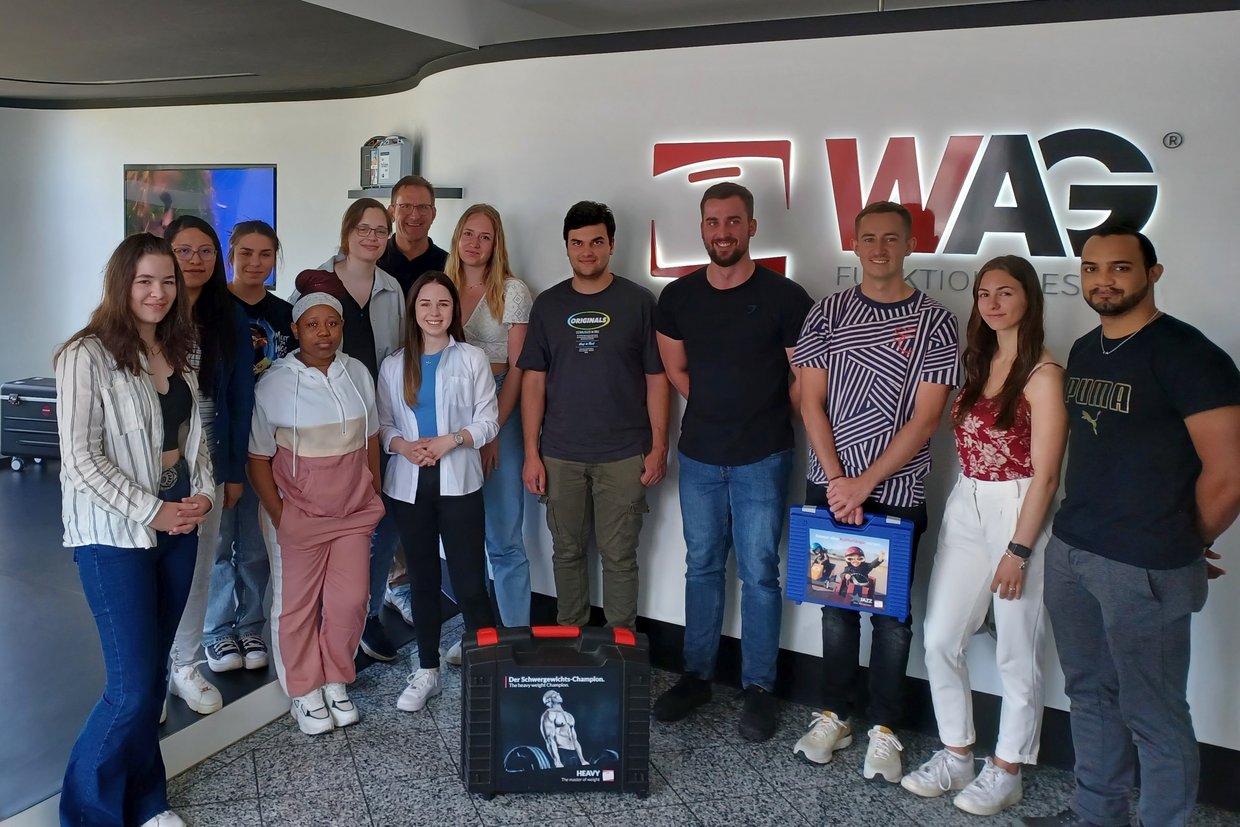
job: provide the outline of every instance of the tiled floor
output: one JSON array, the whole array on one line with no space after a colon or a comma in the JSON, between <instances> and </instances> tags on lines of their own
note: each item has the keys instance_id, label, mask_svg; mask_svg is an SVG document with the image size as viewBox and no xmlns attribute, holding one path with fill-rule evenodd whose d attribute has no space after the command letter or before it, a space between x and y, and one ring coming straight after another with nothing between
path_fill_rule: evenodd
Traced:
<instances>
[{"instance_id":1,"label":"tiled floor","mask_svg":"<svg viewBox=\"0 0 1240 827\"><path fill-rule=\"evenodd\" d=\"M406 682L412 643L395 664L375 664L362 671L351 691L363 718L358 725L313 738L302 735L287 715L170 781L170 802L190 825L230 827L318 827L322 825L432 825L555 825L559 827L663 827L767 825L823 825L900 827L1005 824L1015 815L1056 813L1064 807L1072 785L1068 772L1038 768L1025 773L1025 801L1000 817L981 819L961 813L946 798L922 800L893 785L861 778L864 738L824 768L794 760L790 749L810 720L810 708L785 704L780 728L774 739L758 745L742 740L735 731L740 708L731 689L716 686L715 702L689 719L674 725L651 724L652 784L647 799L604 793L499 796L489 801L466 793L459 778L460 670L444 665L445 689L422 713L400 713L393 704ZM926 736L904 732L906 767L927 757L936 745ZM1215 827L1240 822L1237 814L1201 808L1194 827ZM668 687L676 676L658 671L654 691ZM460 627L444 629L447 642Z\"/></svg>"}]
</instances>

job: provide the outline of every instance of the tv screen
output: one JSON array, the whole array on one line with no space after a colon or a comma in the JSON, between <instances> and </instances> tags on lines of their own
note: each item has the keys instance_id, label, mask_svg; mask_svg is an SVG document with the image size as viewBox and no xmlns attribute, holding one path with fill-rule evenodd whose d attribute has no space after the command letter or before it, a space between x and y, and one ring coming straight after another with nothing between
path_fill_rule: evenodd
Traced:
<instances>
[{"instance_id":1,"label":"tv screen","mask_svg":"<svg viewBox=\"0 0 1240 827\"><path fill-rule=\"evenodd\" d=\"M241 221L262 220L276 228L275 213L276 197L274 165L124 165L125 235L146 231L162 237L164 230L175 217L188 214L202 218L212 225L224 246L221 255L225 255L232 228ZM275 269L266 284L275 287Z\"/></svg>"}]
</instances>

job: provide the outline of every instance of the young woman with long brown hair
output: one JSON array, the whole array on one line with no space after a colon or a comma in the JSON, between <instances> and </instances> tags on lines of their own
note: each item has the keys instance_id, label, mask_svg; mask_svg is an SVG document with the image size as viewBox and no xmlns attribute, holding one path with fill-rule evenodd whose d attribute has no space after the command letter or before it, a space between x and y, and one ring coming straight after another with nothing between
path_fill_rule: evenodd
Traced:
<instances>
[{"instance_id":1,"label":"young woman with long brown hair","mask_svg":"<svg viewBox=\"0 0 1240 827\"><path fill-rule=\"evenodd\" d=\"M1019 256L1001 256L984 264L974 285L974 299L963 357L964 383L952 413L961 474L947 502L929 587L924 628L927 668L943 749L901 780L903 787L926 798L959 789L954 805L976 815L992 815L1022 799L1021 765L1037 763L1043 699L1040 661L1044 622L1042 596L1048 510L1057 489L1067 430L1063 393L1063 370L1044 347L1043 296L1037 273L1029 262ZM967 642L984 621L988 610L993 610L997 629L997 663L1003 688L1003 702L997 746L976 775L971 748L975 739L966 656Z\"/></svg>"},{"instance_id":2,"label":"young woman with long brown hair","mask_svg":"<svg viewBox=\"0 0 1240 827\"><path fill-rule=\"evenodd\" d=\"M85 327L72 336L55 356L65 546L72 547L86 597L99 628L107 685L75 743L61 790L61 823L97 827L183 827L183 821L168 809L165 771L160 754L158 726L165 691L168 656L194 573L198 527L215 504L216 486L198 404L197 377L189 362L195 339L183 277L169 243L145 232L123 240L105 268L102 300Z\"/></svg>"},{"instance_id":3,"label":"young woman with long brown hair","mask_svg":"<svg viewBox=\"0 0 1240 827\"><path fill-rule=\"evenodd\" d=\"M461 310L454 285L445 274L433 271L424 274L411 286L403 348L386 359L380 372L377 402L382 449L390 456L383 483L384 499L398 526L409 569L419 662L396 706L405 711L418 711L441 690L439 645L441 621L439 552L441 541L452 587L463 614L467 631L495 625L485 586L483 471L478 449L494 439L498 431L496 395L485 353L463 341Z\"/></svg>"}]
</instances>

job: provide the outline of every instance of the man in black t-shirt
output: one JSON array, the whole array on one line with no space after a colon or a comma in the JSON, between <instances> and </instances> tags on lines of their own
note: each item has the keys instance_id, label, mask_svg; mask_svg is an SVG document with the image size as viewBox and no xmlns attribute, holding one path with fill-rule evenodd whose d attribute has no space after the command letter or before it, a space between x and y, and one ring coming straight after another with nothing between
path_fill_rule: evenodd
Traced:
<instances>
[{"instance_id":1,"label":"man in black t-shirt","mask_svg":"<svg viewBox=\"0 0 1240 827\"><path fill-rule=\"evenodd\" d=\"M394 233L388 242L384 253L378 261L378 267L396 279L406 296L414 282L426 271L444 271L448 255L446 251L438 247L429 239L429 230L436 216L434 187L423 176L409 175L399 180L392 190L389 211L394 227Z\"/></svg>"},{"instance_id":2,"label":"man in black t-shirt","mask_svg":"<svg viewBox=\"0 0 1240 827\"><path fill-rule=\"evenodd\" d=\"M580 202L570 209L564 220L564 238L573 275L540 294L532 307L524 346L517 365L523 372L521 401L525 446L524 480L529 491L543 498L553 542L553 563L560 625L581 626L589 621L590 598L586 552L592 523L603 568L603 607L609 627L634 628L638 601L637 545L646 507L646 488L661 481L666 471L670 393L655 339L655 299L648 290L608 271L616 223L610 208L595 202Z\"/></svg>"},{"instance_id":3,"label":"man in black t-shirt","mask_svg":"<svg viewBox=\"0 0 1240 827\"><path fill-rule=\"evenodd\" d=\"M678 721L709 700L722 628L726 563L730 545L736 548L738 574L741 580L742 682L745 697L739 732L748 740L766 740L774 734L779 710L773 695L783 601L779 575L779 546L786 510L793 441L791 417L798 391L789 363L803 322L813 302L802 287L752 261L748 241L756 232L752 193L731 181L709 186L701 202L701 235L712 263L664 287L658 305L658 343L669 379L686 401L679 443L679 490L687 557L683 678L657 701L652 712L659 721Z\"/></svg>"},{"instance_id":4,"label":"man in black t-shirt","mask_svg":"<svg viewBox=\"0 0 1240 827\"><path fill-rule=\"evenodd\" d=\"M1027 817L1018 822L1033 827L1127 826L1135 766L1140 763L1139 819L1146 827L1187 825L1196 797L1200 757L1186 697L1192 615L1205 605L1208 579L1223 573L1206 559L1217 556L1209 548L1240 512L1240 376L1231 358L1194 328L1157 310L1152 289L1164 271L1149 240L1132 229L1104 229L1087 240L1082 252L1081 290L1086 302L1101 316L1101 325L1075 342L1067 363L1065 392L1070 424L1065 500L1055 519L1047 554L1044 593L1069 696L1077 786L1068 810L1051 817Z\"/></svg>"}]
</instances>

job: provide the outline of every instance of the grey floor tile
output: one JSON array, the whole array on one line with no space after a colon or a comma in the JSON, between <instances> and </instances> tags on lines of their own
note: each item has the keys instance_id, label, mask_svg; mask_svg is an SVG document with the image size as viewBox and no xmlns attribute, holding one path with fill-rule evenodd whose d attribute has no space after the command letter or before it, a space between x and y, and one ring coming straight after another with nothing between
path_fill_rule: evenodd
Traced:
<instances>
[{"instance_id":1,"label":"grey floor tile","mask_svg":"<svg viewBox=\"0 0 1240 827\"><path fill-rule=\"evenodd\" d=\"M690 827L701 823L694 815L690 807L686 805L676 805L671 807L635 809L591 816L590 819L595 827Z\"/></svg>"},{"instance_id":2,"label":"grey floor tile","mask_svg":"<svg viewBox=\"0 0 1240 827\"><path fill-rule=\"evenodd\" d=\"M712 722L704 717L692 715L686 719L671 723L664 723L652 720L650 724L650 749L652 753L679 750L718 746L728 742L728 737L720 732Z\"/></svg>"},{"instance_id":3,"label":"grey floor tile","mask_svg":"<svg viewBox=\"0 0 1240 827\"><path fill-rule=\"evenodd\" d=\"M443 740L436 729L424 729L405 733L379 736L373 735L351 741L351 748L356 769L360 777L387 778L397 780L445 776L454 773L455 769Z\"/></svg>"},{"instance_id":4,"label":"grey floor tile","mask_svg":"<svg viewBox=\"0 0 1240 827\"><path fill-rule=\"evenodd\" d=\"M359 784L355 779L351 786L259 798L259 803L263 827L366 827L370 827L373 823Z\"/></svg>"},{"instance_id":5,"label":"grey floor tile","mask_svg":"<svg viewBox=\"0 0 1240 827\"><path fill-rule=\"evenodd\" d=\"M410 658L403 653L392 663L374 663L359 672L354 682L348 689L350 696L390 696L392 704L405 687L411 670Z\"/></svg>"},{"instance_id":6,"label":"grey floor tile","mask_svg":"<svg viewBox=\"0 0 1240 827\"><path fill-rule=\"evenodd\" d=\"M688 803L725 797L751 796L775 792L774 787L767 781L737 753L727 746L715 748L664 752L653 755L651 760L672 788Z\"/></svg>"},{"instance_id":7,"label":"grey floor tile","mask_svg":"<svg viewBox=\"0 0 1240 827\"><path fill-rule=\"evenodd\" d=\"M262 827L258 799L244 801L214 803L175 807L176 812L185 822L188 827Z\"/></svg>"},{"instance_id":8,"label":"grey floor tile","mask_svg":"<svg viewBox=\"0 0 1240 827\"><path fill-rule=\"evenodd\" d=\"M475 798L469 795L457 776L435 777L396 782L385 779L363 778L363 787L365 798L376 827L456 827L460 825L483 825L475 805Z\"/></svg>"},{"instance_id":9,"label":"grey floor tile","mask_svg":"<svg viewBox=\"0 0 1240 827\"><path fill-rule=\"evenodd\" d=\"M897 805L894 796L909 794L897 786L865 781L858 773L855 782L820 788L816 795L807 789L801 797L784 790L785 797L790 799L810 824L837 827L926 827L923 823L906 815Z\"/></svg>"},{"instance_id":10,"label":"grey floor tile","mask_svg":"<svg viewBox=\"0 0 1240 827\"><path fill-rule=\"evenodd\" d=\"M707 827L734 827L739 824L748 827L791 827L808 824L807 819L782 797L773 792L768 794L696 802L692 805L695 816Z\"/></svg>"},{"instance_id":11,"label":"grey floor tile","mask_svg":"<svg viewBox=\"0 0 1240 827\"><path fill-rule=\"evenodd\" d=\"M453 691L445 689L440 695L429 700L424 711L432 716L436 724L441 730L445 728L460 728L461 722L461 694L459 690Z\"/></svg>"},{"instance_id":12,"label":"grey floor tile","mask_svg":"<svg viewBox=\"0 0 1240 827\"><path fill-rule=\"evenodd\" d=\"M262 747L253 751L260 795L264 797L354 786L358 784L358 776L348 741L341 740L327 742L307 743L297 746Z\"/></svg>"},{"instance_id":13,"label":"grey floor tile","mask_svg":"<svg viewBox=\"0 0 1240 827\"><path fill-rule=\"evenodd\" d=\"M579 793L577 797L583 811L589 815L622 812L639 809L665 808L682 804L683 800L653 765L650 769L650 783L647 797L640 798L633 794Z\"/></svg>"},{"instance_id":14,"label":"grey floor tile","mask_svg":"<svg viewBox=\"0 0 1240 827\"><path fill-rule=\"evenodd\" d=\"M556 827L592 827L593 823L588 816L568 817L557 817L551 823ZM520 819L518 814L518 820L508 820L491 825L488 827L536 827L546 827L548 822L540 819L528 820Z\"/></svg>"},{"instance_id":15,"label":"grey floor tile","mask_svg":"<svg viewBox=\"0 0 1240 827\"><path fill-rule=\"evenodd\" d=\"M437 728L433 717L425 711L412 713L399 710L395 705L399 693L390 695L350 696L355 700L360 716L360 722L344 730L346 736L353 741L370 737L409 733L421 730L433 730Z\"/></svg>"},{"instance_id":16,"label":"grey floor tile","mask_svg":"<svg viewBox=\"0 0 1240 827\"><path fill-rule=\"evenodd\" d=\"M168 795L170 799L177 793L210 777L228 764L213 758L209 758L190 767L174 777L168 779L167 784Z\"/></svg>"},{"instance_id":17,"label":"grey floor tile","mask_svg":"<svg viewBox=\"0 0 1240 827\"><path fill-rule=\"evenodd\" d=\"M490 826L512 822L519 817L522 821L546 824L558 824L560 819L566 816L585 815L575 793L521 793L517 794L500 794L489 800L479 796L473 797L475 807L484 825Z\"/></svg>"},{"instance_id":18,"label":"grey floor tile","mask_svg":"<svg viewBox=\"0 0 1240 827\"><path fill-rule=\"evenodd\" d=\"M204 804L256 798L258 794L254 764L249 753L228 764L215 763L208 771L203 772L204 763L179 776L168 784L168 796L170 804L175 808L188 805Z\"/></svg>"}]
</instances>

